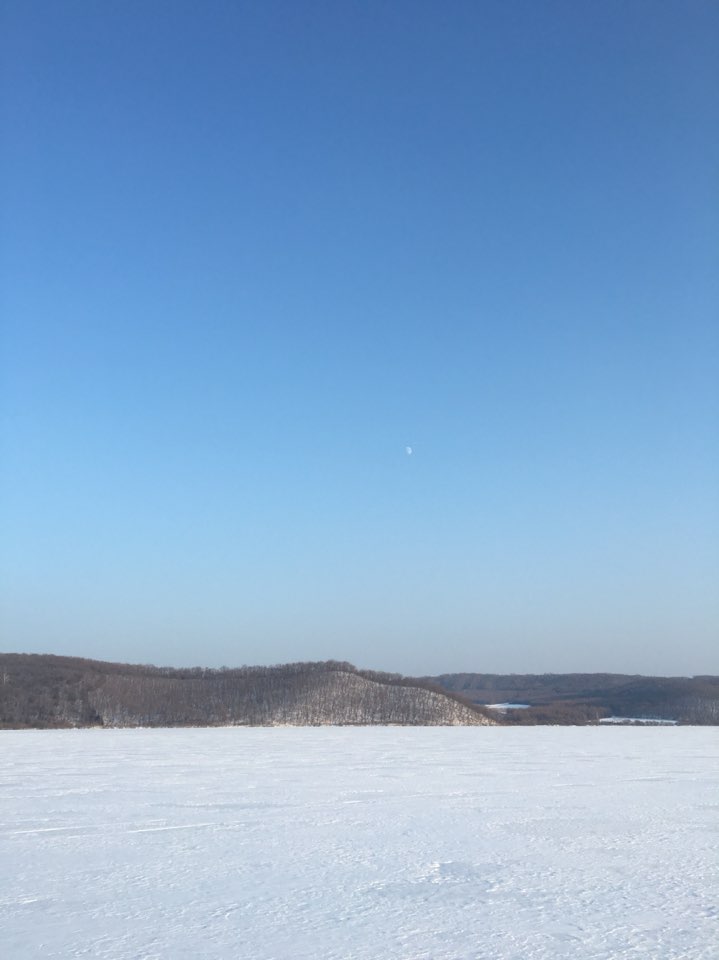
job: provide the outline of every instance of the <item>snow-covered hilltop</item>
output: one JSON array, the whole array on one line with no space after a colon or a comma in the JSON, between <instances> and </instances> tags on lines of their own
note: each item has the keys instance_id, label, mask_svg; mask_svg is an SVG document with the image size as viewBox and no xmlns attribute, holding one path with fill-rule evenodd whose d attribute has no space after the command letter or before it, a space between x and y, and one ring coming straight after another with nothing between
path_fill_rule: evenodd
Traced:
<instances>
[{"instance_id":1,"label":"snow-covered hilltop","mask_svg":"<svg viewBox=\"0 0 719 960\"><path fill-rule=\"evenodd\" d=\"M0 655L0 672L5 679L0 686L0 727L226 725L347 725L392 724L415 725L489 725L495 721L484 711L465 702L462 698L423 682L388 674L358 670L350 664L333 661L218 670L161 668L51 656L10 654Z\"/></svg>"}]
</instances>

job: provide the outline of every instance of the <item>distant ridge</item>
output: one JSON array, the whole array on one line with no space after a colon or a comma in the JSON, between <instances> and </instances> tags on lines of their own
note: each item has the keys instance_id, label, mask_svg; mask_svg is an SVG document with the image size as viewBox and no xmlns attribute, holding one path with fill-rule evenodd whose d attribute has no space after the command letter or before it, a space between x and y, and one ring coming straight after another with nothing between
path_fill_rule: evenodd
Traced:
<instances>
[{"instance_id":1,"label":"distant ridge","mask_svg":"<svg viewBox=\"0 0 719 960\"><path fill-rule=\"evenodd\" d=\"M0 727L12 728L250 725L488 725L496 722L488 712L475 707L462 698L427 681L413 680L397 675L360 670L345 662L296 663L277 666L212 670L200 668L182 669L115 663L49 655L0 654Z\"/></svg>"},{"instance_id":2,"label":"distant ridge","mask_svg":"<svg viewBox=\"0 0 719 960\"><path fill-rule=\"evenodd\" d=\"M601 673L595 674L508 674L457 673L425 678L451 692L458 693L477 704L516 702L530 705L527 709L505 710L500 722L516 724L573 724L596 723L599 719L615 716L677 721L682 724L719 725L719 676L657 677Z\"/></svg>"}]
</instances>

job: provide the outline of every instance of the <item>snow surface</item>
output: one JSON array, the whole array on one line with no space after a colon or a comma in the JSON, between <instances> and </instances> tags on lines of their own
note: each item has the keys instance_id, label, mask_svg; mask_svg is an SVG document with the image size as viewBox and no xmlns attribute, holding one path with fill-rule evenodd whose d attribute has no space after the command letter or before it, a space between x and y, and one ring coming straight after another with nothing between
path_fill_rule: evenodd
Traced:
<instances>
[{"instance_id":1,"label":"snow surface","mask_svg":"<svg viewBox=\"0 0 719 960\"><path fill-rule=\"evenodd\" d=\"M676 725L678 721L669 719L651 718L621 717L611 716L613 717L601 718L599 721L600 724L634 724L657 725Z\"/></svg>"},{"instance_id":2,"label":"snow surface","mask_svg":"<svg viewBox=\"0 0 719 960\"><path fill-rule=\"evenodd\" d=\"M421 960L717 960L719 945L719 736L714 728L667 727L511 728L324 728L45 731L0 732L0 952L4 960L103 958L115 960Z\"/></svg>"},{"instance_id":3,"label":"snow surface","mask_svg":"<svg viewBox=\"0 0 719 960\"><path fill-rule=\"evenodd\" d=\"M522 703L501 702L503 703L484 704L487 708L505 711L509 709L528 709L530 705Z\"/></svg>"}]
</instances>

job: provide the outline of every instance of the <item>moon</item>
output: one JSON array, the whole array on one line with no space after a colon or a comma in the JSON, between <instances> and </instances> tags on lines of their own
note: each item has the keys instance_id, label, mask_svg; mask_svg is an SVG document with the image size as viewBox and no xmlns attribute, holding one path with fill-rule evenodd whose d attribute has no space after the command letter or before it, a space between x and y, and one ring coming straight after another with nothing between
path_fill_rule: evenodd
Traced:
<instances>
[{"instance_id":1,"label":"moon","mask_svg":"<svg viewBox=\"0 0 719 960\"><path fill-rule=\"evenodd\" d=\"M411 456L413 452L413 450L411 446L407 445L406 447L405 445L405 451L407 456Z\"/></svg>"}]
</instances>

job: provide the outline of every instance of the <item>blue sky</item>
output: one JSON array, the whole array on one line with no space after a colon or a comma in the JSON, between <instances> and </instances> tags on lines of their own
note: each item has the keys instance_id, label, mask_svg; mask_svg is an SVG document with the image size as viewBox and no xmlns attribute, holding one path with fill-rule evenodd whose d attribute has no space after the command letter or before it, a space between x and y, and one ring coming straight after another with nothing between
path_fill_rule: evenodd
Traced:
<instances>
[{"instance_id":1,"label":"blue sky","mask_svg":"<svg viewBox=\"0 0 719 960\"><path fill-rule=\"evenodd\" d=\"M711 2L207 2L3 2L0 194L2 619L2 649L170 664L230 665L331 658L412 674L456 671L716 673L719 632L719 362L716 169L719 158L719 9Z\"/></svg>"}]
</instances>

